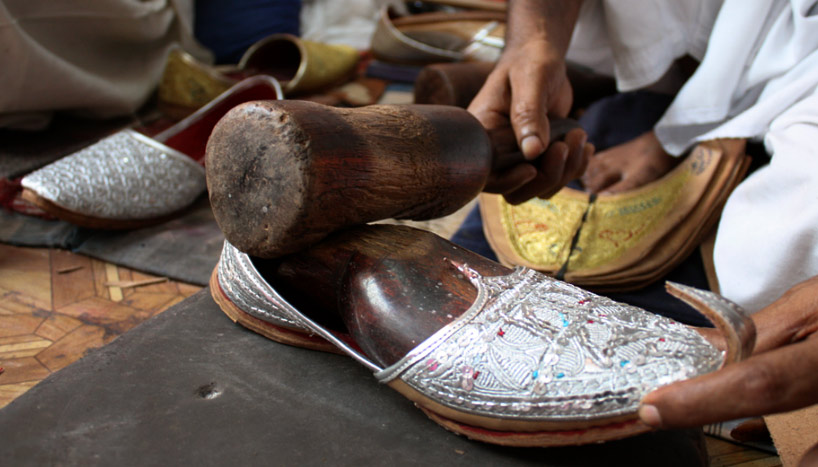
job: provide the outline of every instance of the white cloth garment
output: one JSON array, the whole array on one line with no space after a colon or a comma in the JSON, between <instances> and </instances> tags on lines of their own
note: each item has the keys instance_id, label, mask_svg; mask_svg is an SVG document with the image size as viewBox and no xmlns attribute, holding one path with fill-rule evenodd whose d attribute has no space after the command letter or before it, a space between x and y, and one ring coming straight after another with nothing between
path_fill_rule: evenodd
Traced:
<instances>
[{"instance_id":1,"label":"white cloth garment","mask_svg":"<svg viewBox=\"0 0 818 467\"><path fill-rule=\"evenodd\" d=\"M814 92L788 109L772 121L765 137L765 147L773 155L770 164L759 169L742 182L731 195L723 212L718 231L714 258L722 293L752 311L757 311L773 301L795 284L818 274L818 150L814 147L818 137L818 93Z\"/></svg>"},{"instance_id":2,"label":"white cloth garment","mask_svg":"<svg viewBox=\"0 0 818 467\"><path fill-rule=\"evenodd\" d=\"M697 142L719 138L741 137L762 141L772 161L739 185L727 202L718 229L714 258L721 293L754 313L770 303L792 286L818 273L818 151L811 146L818 140L818 3L814 0L662 0L639 2L639 14L634 13L634 2L619 0L585 1L568 58L601 71L612 71L622 91L643 88L658 82L676 58L688 54L702 62L684 85L654 130L666 151L680 156Z\"/></svg>"},{"instance_id":3,"label":"white cloth garment","mask_svg":"<svg viewBox=\"0 0 818 467\"><path fill-rule=\"evenodd\" d=\"M308 40L331 44L339 44L352 46L360 50L368 50L371 46L371 38L376 26L380 9L386 5L394 5L401 4L400 0L302 0L302 6L300 18L301 37Z\"/></svg>"},{"instance_id":4,"label":"white cloth garment","mask_svg":"<svg viewBox=\"0 0 818 467\"><path fill-rule=\"evenodd\" d=\"M144 103L158 84L169 49L178 43L201 60L210 60L210 53L196 43L192 34L193 0L111 0L96 2L73 0L0 0L0 127L44 127L55 110L73 111L95 117L110 117L132 113Z\"/></svg>"},{"instance_id":5,"label":"white cloth garment","mask_svg":"<svg viewBox=\"0 0 818 467\"><path fill-rule=\"evenodd\" d=\"M614 76L620 91L629 91L648 87L661 79L676 59L688 54L699 60L704 56L710 31L723 0L641 0L637 2L625 0L584 0L567 56L568 60L588 66L598 72Z\"/></svg>"}]
</instances>

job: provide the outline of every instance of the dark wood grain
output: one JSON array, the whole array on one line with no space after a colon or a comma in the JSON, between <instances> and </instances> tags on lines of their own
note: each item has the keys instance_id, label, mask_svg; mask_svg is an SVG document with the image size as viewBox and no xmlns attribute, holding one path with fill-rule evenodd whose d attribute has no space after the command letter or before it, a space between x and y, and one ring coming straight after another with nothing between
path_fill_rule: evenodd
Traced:
<instances>
[{"instance_id":1,"label":"dark wood grain","mask_svg":"<svg viewBox=\"0 0 818 467\"><path fill-rule=\"evenodd\" d=\"M502 170L524 160L510 128L487 132L467 110L452 106L424 105L375 105L352 109L341 109L305 101L257 101L234 107L216 126L208 142L206 160L208 191L214 215L225 237L240 250L257 257L272 258L297 251L320 240L330 233L342 228L389 218L423 220L445 216L464 206L481 192L492 170ZM574 121L553 122L552 141L561 138L568 130L578 127Z\"/></svg>"},{"instance_id":2,"label":"dark wood grain","mask_svg":"<svg viewBox=\"0 0 818 467\"><path fill-rule=\"evenodd\" d=\"M482 87L495 64L488 62L458 62L456 63L438 63L425 66L418 75L414 83L413 96L415 103L420 104L450 105L467 108ZM602 75L584 67L571 63L566 63L566 74L573 90L573 101L571 116L575 117L584 109L596 101L617 92L615 80L611 77Z\"/></svg>"},{"instance_id":3,"label":"dark wood grain","mask_svg":"<svg viewBox=\"0 0 818 467\"><path fill-rule=\"evenodd\" d=\"M208 143L206 164L209 196L216 219L228 240L241 250L256 256L270 258L294 252L341 228L387 218L428 219L450 214L469 202L482 190L491 169L492 145L481 124L465 110L449 106L392 105L371 106L354 109L340 109L304 101L259 101L235 107L216 126Z\"/></svg>"},{"instance_id":4,"label":"dark wood grain","mask_svg":"<svg viewBox=\"0 0 818 467\"><path fill-rule=\"evenodd\" d=\"M438 330L465 312L475 300L477 290L455 264L464 264L486 276L509 274L508 268L462 248L430 232L404 226L390 225L367 225L344 230L327 237L324 241L297 253L274 260L257 260L264 275L291 301L314 318L335 329L346 329L365 353L375 361L384 366L394 363ZM339 327L338 316L343 323L343 328Z\"/></svg>"},{"instance_id":5,"label":"dark wood grain","mask_svg":"<svg viewBox=\"0 0 818 467\"><path fill-rule=\"evenodd\" d=\"M413 92L414 102L419 104L449 105L467 108L482 86L494 66L494 62L463 62L461 63L441 63L425 66L420 72L415 80Z\"/></svg>"}]
</instances>

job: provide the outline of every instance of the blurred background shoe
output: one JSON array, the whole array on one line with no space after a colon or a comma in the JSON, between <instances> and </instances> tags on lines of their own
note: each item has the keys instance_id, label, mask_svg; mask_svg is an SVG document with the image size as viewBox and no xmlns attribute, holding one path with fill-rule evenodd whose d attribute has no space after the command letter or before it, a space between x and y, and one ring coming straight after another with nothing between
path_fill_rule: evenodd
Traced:
<instances>
[{"instance_id":1,"label":"blurred background shoe","mask_svg":"<svg viewBox=\"0 0 818 467\"><path fill-rule=\"evenodd\" d=\"M232 108L241 103L253 100L281 99L283 95L279 83L270 76L257 76L243 80L188 117L151 138L132 129L122 130L94 144L31 173L22 178L23 193L22 197L55 217L83 227L105 229L131 229L160 223L175 217L205 192L204 151L210 132L221 117Z\"/></svg>"}]
</instances>

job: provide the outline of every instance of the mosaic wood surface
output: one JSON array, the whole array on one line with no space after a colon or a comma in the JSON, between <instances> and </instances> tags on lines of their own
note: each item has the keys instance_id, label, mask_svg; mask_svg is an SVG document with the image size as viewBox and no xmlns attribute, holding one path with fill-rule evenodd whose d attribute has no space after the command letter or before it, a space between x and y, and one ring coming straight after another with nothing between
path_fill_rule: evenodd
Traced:
<instances>
[{"instance_id":1,"label":"mosaic wood surface","mask_svg":"<svg viewBox=\"0 0 818 467\"><path fill-rule=\"evenodd\" d=\"M61 250L24 248L0 244L0 368L0 409L52 373L81 358L86 352L106 344L128 330L198 291L200 287L162 279L108 263ZM773 467L782 465L780 458L761 451L707 436L706 441L712 467ZM456 215L461 222L468 209L464 209ZM432 229L444 235L446 229Z\"/></svg>"},{"instance_id":2,"label":"mosaic wood surface","mask_svg":"<svg viewBox=\"0 0 818 467\"><path fill-rule=\"evenodd\" d=\"M62 250L23 248L0 244L0 366L4 370L0 375L0 408L6 405L50 374L81 358L89 350L106 344L133 327L198 291L200 287L166 280Z\"/></svg>"}]
</instances>

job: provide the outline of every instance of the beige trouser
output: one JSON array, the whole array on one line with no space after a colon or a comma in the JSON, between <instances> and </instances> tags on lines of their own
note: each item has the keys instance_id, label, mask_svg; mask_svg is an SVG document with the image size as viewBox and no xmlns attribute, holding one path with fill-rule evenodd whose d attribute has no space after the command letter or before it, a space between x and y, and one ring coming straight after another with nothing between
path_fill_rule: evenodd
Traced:
<instances>
[{"instance_id":1,"label":"beige trouser","mask_svg":"<svg viewBox=\"0 0 818 467\"><path fill-rule=\"evenodd\" d=\"M209 60L209 53L195 42L192 35L192 0L107 0L103 2L34 0L0 0L0 123L0 127L43 127L55 110L66 110L98 117L109 117L131 113L144 103L159 81L169 49L178 43L201 59Z\"/></svg>"}]
</instances>

